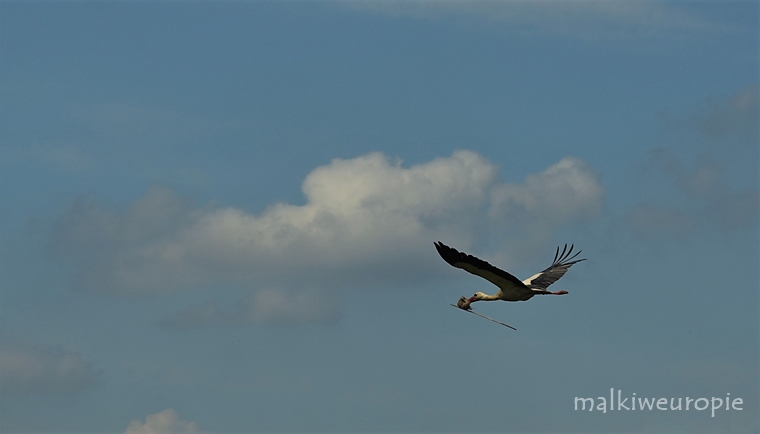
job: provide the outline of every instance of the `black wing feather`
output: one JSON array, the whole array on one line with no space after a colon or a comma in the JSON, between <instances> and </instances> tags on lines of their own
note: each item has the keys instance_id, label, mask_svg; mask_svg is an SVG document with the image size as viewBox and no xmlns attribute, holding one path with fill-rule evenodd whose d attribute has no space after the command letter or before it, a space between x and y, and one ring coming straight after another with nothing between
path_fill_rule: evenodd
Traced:
<instances>
[{"instance_id":1,"label":"black wing feather","mask_svg":"<svg viewBox=\"0 0 760 434\"><path fill-rule=\"evenodd\" d=\"M514 276L509 273L494 266L483 260L450 247L439 241L434 244L438 252L443 259L452 266L463 269L473 274L486 279L503 289L508 288L529 289L524 283Z\"/></svg>"}]
</instances>

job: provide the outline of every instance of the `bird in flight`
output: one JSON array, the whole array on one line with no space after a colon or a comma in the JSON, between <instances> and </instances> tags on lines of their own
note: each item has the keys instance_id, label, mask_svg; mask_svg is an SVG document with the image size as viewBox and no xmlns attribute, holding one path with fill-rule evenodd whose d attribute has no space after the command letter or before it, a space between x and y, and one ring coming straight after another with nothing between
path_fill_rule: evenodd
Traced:
<instances>
[{"instance_id":1,"label":"bird in flight","mask_svg":"<svg viewBox=\"0 0 760 434\"><path fill-rule=\"evenodd\" d=\"M494 266L483 260L450 247L438 241L434 244L441 257L450 265L486 279L498 287L499 291L495 294L489 295L482 292L477 292L470 298L461 297L457 304L460 309L471 310L470 304L477 301L493 301L497 300L510 301L527 301L535 295L563 295L569 292L562 290L554 292L546 290L550 285L562 277L572 265L586 259L573 260L582 252L577 252L571 256L574 246L565 245L561 252L558 246L552 264L544 270L522 281L511 274Z\"/></svg>"}]
</instances>

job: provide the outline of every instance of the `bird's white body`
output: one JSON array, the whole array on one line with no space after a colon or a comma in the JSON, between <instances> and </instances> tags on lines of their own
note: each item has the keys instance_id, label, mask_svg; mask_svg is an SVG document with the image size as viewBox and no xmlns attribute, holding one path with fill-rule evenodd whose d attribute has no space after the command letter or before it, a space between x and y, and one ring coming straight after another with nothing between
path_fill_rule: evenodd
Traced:
<instances>
[{"instance_id":1,"label":"bird's white body","mask_svg":"<svg viewBox=\"0 0 760 434\"><path fill-rule=\"evenodd\" d=\"M499 300L506 301L526 301L533 297L535 294L524 292L512 290L504 290L500 289L496 294L491 295L481 292L476 292L473 296L471 301L495 301Z\"/></svg>"}]
</instances>

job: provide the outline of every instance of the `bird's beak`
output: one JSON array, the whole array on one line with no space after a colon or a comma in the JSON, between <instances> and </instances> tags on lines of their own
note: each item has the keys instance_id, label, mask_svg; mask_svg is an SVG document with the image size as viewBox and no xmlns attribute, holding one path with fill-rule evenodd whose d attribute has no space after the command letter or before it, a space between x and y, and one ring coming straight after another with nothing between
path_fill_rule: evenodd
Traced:
<instances>
[{"instance_id":1,"label":"bird's beak","mask_svg":"<svg viewBox=\"0 0 760 434\"><path fill-rule=\"evenodd\" d=\"M476 301L476 297L474 296L467 299L468 304L469 303L473 303L472 302Z\"/></svg>"}]
</instances>

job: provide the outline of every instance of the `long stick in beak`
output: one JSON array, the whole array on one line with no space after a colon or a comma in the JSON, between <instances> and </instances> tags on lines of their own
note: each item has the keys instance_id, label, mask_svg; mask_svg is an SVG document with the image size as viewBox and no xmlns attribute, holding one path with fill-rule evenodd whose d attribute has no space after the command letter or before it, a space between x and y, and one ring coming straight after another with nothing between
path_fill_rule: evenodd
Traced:
<instances>
[{"instance_id":1,"label":"long stick in beak","mask_svg":"<svg viewBox=\"0 0 760 434\"><path fill-rule=\"evenodd\" d=\"M504 326L510 328L514 330L518 330L516 328L509 325L496 320L484 315L478 313L470 309L464 309L457 306L457 305L452 304L450 305L456 308L476 315Z\"/></svg>"}]
</instances>

